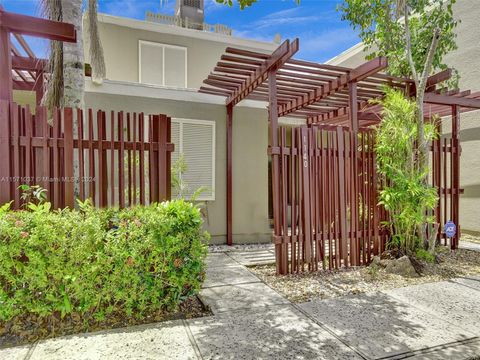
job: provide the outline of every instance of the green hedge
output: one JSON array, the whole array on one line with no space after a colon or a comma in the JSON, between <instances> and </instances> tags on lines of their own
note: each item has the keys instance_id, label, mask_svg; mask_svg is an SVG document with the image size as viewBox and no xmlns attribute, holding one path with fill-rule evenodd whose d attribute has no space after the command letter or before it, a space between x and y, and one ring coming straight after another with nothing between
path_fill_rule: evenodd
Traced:
<instances>
[{"instance_id":1,"label":"green hedge","mask_svg":"<svg viewBox=\"0 0 480 360\"><path fill-rule=\"evenodd\" d=\"M202 220L198 209L183 199L145 207L136 207L129 209L95 209L87 203L81 205L79 210L50 211L50 204L32 205L29 211L11 211L4 207L0 212L0 320L7 321L18 315L33 314L46 317L55 314L89 314L100 320L113 312L142 318L152 311L163 309L173 310L187 297L198 291L204 278L205 240L208 235L201 232Z\"/></svg>"}]
</instances>

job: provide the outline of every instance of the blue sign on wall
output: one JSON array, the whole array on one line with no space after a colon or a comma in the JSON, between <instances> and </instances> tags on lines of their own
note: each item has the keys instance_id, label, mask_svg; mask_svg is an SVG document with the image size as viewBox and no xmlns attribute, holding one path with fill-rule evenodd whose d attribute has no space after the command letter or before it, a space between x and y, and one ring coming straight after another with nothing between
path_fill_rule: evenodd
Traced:
<instances>
[{"instance_id":1,"label":"blue sign on wall","mask_svg":"<svg viewBox=\"0 0 480 360\"><path fill-rule=\"evenodd\" d=\"M444 226L444 232L447 236L447 237L451 238L455 236L456 232L456 226L450 219Z\"/></svg>"}]
</instances>

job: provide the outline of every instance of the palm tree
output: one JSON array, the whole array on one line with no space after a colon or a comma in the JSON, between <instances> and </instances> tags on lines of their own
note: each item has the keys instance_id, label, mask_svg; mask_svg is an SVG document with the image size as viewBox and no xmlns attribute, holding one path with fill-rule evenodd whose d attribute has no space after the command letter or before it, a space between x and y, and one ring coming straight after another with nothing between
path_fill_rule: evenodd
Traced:
<instances>
[{"instance_id":1,"label":"palm tree","mask_svg":"<svg viewBox=\"0 0 480 360\"><path fill-rule=\"evenodd\" d=\"M77 43L63 43L52 40L51 45L49 67L50 77L45 95L42 101L48 108L63 107L82 108L84 104L84 60L83 37L82 10L83 0L42 0L42 6L45 16L51 20L67 22L74 25L77 33ZM88 32L90 39L90 62L92 69L92 81L100 84L105 76L105 66L102 46L99 37L97 19L97 0L88 0Z\"/></svg>"}]
</instances>

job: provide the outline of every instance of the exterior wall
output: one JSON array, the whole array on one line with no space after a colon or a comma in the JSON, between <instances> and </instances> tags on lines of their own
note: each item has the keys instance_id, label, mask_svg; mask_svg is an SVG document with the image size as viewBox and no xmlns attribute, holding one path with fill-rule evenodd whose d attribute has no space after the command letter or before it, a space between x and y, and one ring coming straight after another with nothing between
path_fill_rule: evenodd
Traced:
<instances>
[{"instance_id":1,"label":"exterior wall","mask_svg":"<svg viewBox=\"0 0 480 360\"><path fill-rule=\"evenodd\" d=\"M461 196L460 205L460 220L463 231L480 232L480 219L478 213L480 205L480 110L461 115L460 121L461 125L460 138L462 148L460 174L461 187L465 189L465 193ZM480 7L477 0L461 0L454 5L454 13L456 18L461 21L456 29L458 49L446 57L446 62L452 67L458 70L460 75L459 87L463 90L469 89L473 92L480 91L480 27L478 23L480 16ZM354 67L365 61L365 52L359 50L355 47L327 62L331 64ZM443 130L445 134L451 134L451 123L450 118L445 118L443 124Z\"/></svg>"},{"instance_id":2,"label":"exterior wall","mask_svg":"<svg viewBox=\"0 0 480 360\"><path fill-rule=\"evenodd\" d=\"M265 109L256 109L237 106L234 110L233 136L233 243L247 243L270 242L271 236L268 221L268 159L267 154L268 130L267 113ZM85 98L86 106L94 109L134 111L148 114L163 113L172 117L208 120L214 120L216 124L216 139L215 200L207 203L208 215L206 221L205 228L212 236L212 243L226 243L226 105L207 104L129 96L116 95L87 92Z\"/></svg>"},{"instance_id":3,"label":"exterior wall","mask_svg":"<svg viewBox=\"0 0 480 360\"><path fill-rule=\"evenodd\" d=\"M198 94L194 89L198 89L217 63L228 45L256 51L271 53L279 45L272 43L261 42L237 38L230 36L123 18L99 14L99 31L104 51L107 72L104 84L97 87L88 80L85 100L86 106L96 109L134 111L147 113L163 113L173 117L204 120L214 120L216 124L215 200L208 202L205 228L212 236L212 243L226 243L226 109L223 98L204 94ZM268 132L267 111L258 105L250 107L247 101L234 108L233 135L233 242L238 243L267 242L271 241L271 233L268 220L268 159L267 154ZM135 85L139 80L139 40L187 47L187 89L182 90L149 85ZM85 36L85 60L89 63L89 51L88 36Z\"/></svg>"},{"instance_id":4,"label":"exterior wall","mask_svg":"<svg viewBox=\"0 0 480 360\"><path fill-rule=\"evenodd\" d=\"M117 18L103 15L99 15L99 31L104 51L106 67L106 79L131 82L139 82L139 40L151 41L166 44L187 47L187 88L199 88L204 80L213 69L216 63L224 52L227 46L232 46L232 42L239 43L243 48L258 51L271 52L279 45L272 43L260 42L243 40L226 35L205 33L201 31L135 20ZM89 63L89 52L88 36L85 36L85 60ZM120 25L116 25L112 22L122 24L140 27L136 28ZM193 35L201 35L201 38Z\"/></svg>"}]
</instances>

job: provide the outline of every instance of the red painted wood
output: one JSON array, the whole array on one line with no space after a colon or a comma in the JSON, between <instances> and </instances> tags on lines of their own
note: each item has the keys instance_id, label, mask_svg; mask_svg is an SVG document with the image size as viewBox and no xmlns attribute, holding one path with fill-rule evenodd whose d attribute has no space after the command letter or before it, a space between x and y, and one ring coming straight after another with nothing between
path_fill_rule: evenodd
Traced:
<instances>
[{"instance_id":1,"label":"red painted wood","mask_svg":"<svg viewBox=\"0 0 480 360\"><path fill-rule=\"evenodd\" d=\"M92 109L88 109L88 148L89 170L89 198L92 200L93 204L96 204L96 181L95 165L94 142L94 132L93 117L93 113Z\"/></svg>"},{"instance_id":2,"label":"red painted wood","mask_svg":"<svg viewBox=\"0 0 480 360\"><path fill-rule=\"evenodd\" d=\"M120 147L118 154L118 166L119 170L118 175L118 181L119 203L119 207L124 209L125 205L125 187L124 180L125 182L124 170L125 166L124 161L124 150L125 146L124 141L124 114L122 111L118 113L118 125L117 134Z\"/></svg>"},{"instance_id":3,"label":"red painted wood","mask_svg":"<svg viewBox=\"0 0 480 360\"><path fill-rule=\"evenodd\" d=\"M149 165L149 199L150 203L155 202L155 193L154 195L155 190L153 185L155 172L154 169L154 156L153 151L151 147L149 147L148 157ZM153 129L153 120L152 115L149 115L148 122L148 137L150 144L154 144Z\"/></svg>"},{"instance_id":4,"label":"red painted wood","mask_svg":"<svg viewBox=\"0 0 480 360\"><path fill-rule=\"evenodd\" d=\"M24 15L8 12L0 9L0 27L5 28L14 33L38 37L65 42L76 42L76 34L75 27L70 24Z\"/></svg>"},{"instance_id":5,"label":"red painted wood","mask_svg":"<svg viewBox=\"0 0 480 360\"><path fill-rule=\"evenodd\" d=\"M226 227L227 245L233 245L233 106L231 105L226 108L227 112L226 127Z\"/></svg>"},{"instance_id":6,"label":"red painted wood","mask_svg":"<svg viewBox=\"0 0 480 360\"><path fill-rule=\"evenodd\" d=\"M0 27L0 100L12 101L13 97L12 86L12 70L11 53L10 34L9 30L1 26Z\"/></svg>"},{"instance_id":7,"label":"red painted wood","mask_svg":"<svg viewBox=\"0 0 480 360\"><path fill-rule=\"evenodd\" d=\"M84 118L82 109L77 109L77 121L78 135L77 133L78 143L79 177L78 183L79 185L79 196L81 201L85 201L86 196L85 195L85 162L83 142L84 136Z\"/></svg>"},{"instance_id":8,"label":"red painted wood","mask_svg":"<svg viewBox=\"0 0 480 360\"><path fill-rule=\"evenodd\" d=\"M11 158L12 156L10 144L11 124L10 119L11 113L15 111L15 105L6 100L0 100L0 154L2 154L2 159L0 162L0 206L12 200L12 185Z\"/></svg>"},{"instance_id":9,"label":"red painted wood","mask_svg":"<svg viewBox=\"0 0 480 360\"><path fill-rule=\"evenodd\" d=\"M133 205L132 204L132 157L131 150L127 148L127 184L128 182L127 189L127 197L129 206ZM126 120L127 126L126 124L127 143L130 144L131 142L131 114L127 112L126 116Z\"/></svg>"},{"instance_id":10,"label":"red painted wood","mask_svg":"<svg viewBox=\"0 0 480 360\"><path fill-rule=\"evenodd\" d=\"M62 207L61 189L60 176L60 150L59 146L60 122L61 117L58 109L53 109L53 134L52 138L53 142L53 205L54 208L58 208Z\"/></svg>"},{"instance_id":11,"label":"red painted wood","mask_svg":"<svg viewBox=\"0 0 480 360\"><path fill-rule=\"evenodd\" d=\"M74 111L70 109L53 109L53 127L47 123L47 110L43 107L38 107L36 117L30 114L28 107L18 106L10 102L0 101L0 119L5 119L3 128L5 137L0 137L0 144L4 149L6 161L0 163L0 175L6 178L4 189L5 199L15 200L14 207L20 207L20 190L16 190L21 183L39 184L48 190L48 195L54 208L73 207L76 176L74 168L75 152L78 151L79 173L80 179L79 195L82 200L86 197L83 181L85 174L85 150L88 158L88 176L95 179L89 183L88 194L97 206L107 206L110 189L110 204L115 202L114 179L119 178L119 205L125 207L124 181L125 151L131 151L130 165L132 168L130 186L132 192L131 205L136 204L137 179L137 170L139 177L139 201L144 205L146 195L145 186L147 174L152 188L152 201L166 200L170 198L171 152L175 147L170 143L171 135L171 119L164 115L153 115L150 124L150 139L145 141L144 113L138 115L138 128L136 113L131 118L131 136L130 141L125 142L123 134L124 130L123 113L118 113L118 122L115 121L115 113L111 112L110 125L110 137L106 139L106 120L104 111L97 112L97 123L95 124L92 110L88 110L88 129L86 137L84 126L82 110L75 110L75 116L78 121L78 131L74 131ZM145 167L145 151L148 151L153 166ZM96 161L98 161L98 170L101 181L95 181ZM115 166L114 152L118 150L119 166ZM107 161L109 150L111 167L109 172ZM137 168L137 151L140 157ZM115 140L115 128L119 138ZM98 139L94 139L96 129ZM95 197L97 191L99 196Z\"/></svg>"},{"instance_id":12,"label":"red painted wood","mask_svg":"<svg viewBox=\"0 0 480 360\"><path fill-rule=\"evenodd\" d=\"M116 175L115 161L115 112L111 110L110 117L110 204L111 206L115 205L115 173Z\"/></svg>"},{"instance_id":13,"label":"red painted wood","mask_svg":"<svg viewBox=\"0 0 480 360\"><path fill-rule=\"evenodd\" d=\"M64 132L64 173L65 179L63 183L64 189L64 202L63 206L71 208L74 208L75 203L74 194L74 182L75 184L74 175L74 145L73 138L74 140L73 127L73 112L71 108L65 108L63 112Z\"/></svg>"},{"instance_id":14,"label":"red painted wood","mask_svg":"<svg viewBox=\"0 0 480 360\"><path fill-rule=\"evenodd\" d=\"M16 104L12 103L11 110L11 118L12 116L11 128L13 128L13 180L14 202L15 208L17 209L21 206L20 195L20 191L17 189L20 185L20 181L19 179L22 175L21 159L20 148L20 134L21 116L22 112L20 106L16 106Z\"/></svg>"},{"instance_id":15,"label":"red painted wood","mask_svg":"<svg viewBox=\"0 0 480 360\"><path fill-rule=\"evenodd\" d=\"M132 201L132 205L136 205L137 203L137 147L137 114L135 113L133 114L132 125L132 139L133 143L132 160L132 166L133 170L132 177L132 190L133 194ZM167 196L168 200L171 196Z\"/></svg>"},{"instance_id":16,"label":"red painted wood","mask_svg":"<svg viewBox=\"0 0 480 360\"><path fill-rule=\"evenodd\" d=\"M22 184L34 185L33 180L33 173L32 168L33 164L32 157L33 149L31 144L33 133L33 121L29 106L26 106L24 109L23 115L25 123L25 137L26 141L25 152L25 179Z\"/></svg>"},{"instance_id":17,"label":"red painted wood","mask_svg":"<svg viewBox=\"0 0 480 360\"><path fill-rule=\"evenodd\" d=\"M105 139L104 128L104 118L102 110L98 110L96 115L97 127L97 142L96 140L97 150L98 167L99 183L98 191L99 199L99 207L107 207L106 196L107 195L106 182L104 176L106 174L106 170L107 165L105 159L103 145L103 140Z\"/></svg>"},{"instance_id":18,"label":"red painted wood","mask_svg":"<svg viewBox=\"0 0 480 360\"><path fill-rule=\"evenodd\" d=\"M141 205L145 205L145 152L144 154L145 147L144 138L145 134L144 121L144 114L140 112L139 117L139 139L140 143L139 156L139 177L140 185L139 183L140 191L140 198L139 200Z\"/></svg>"},{"instance_id":19,"label":"red painted wood","mask_svg":"<svg viewBox=\"0 0 480 360\"><path fill-rule=\"evenodd\" d=\"M159 201L163 201L167 199L167 181L165 169L167 166L167 155L168 153L165 146L167 142L168 130L168 121L167 116L163 115L158 115L158 142L159 140L158 149L158 167L157 169L158 173L157 177L159 197Z\"/></svg>"}]
</instances>

